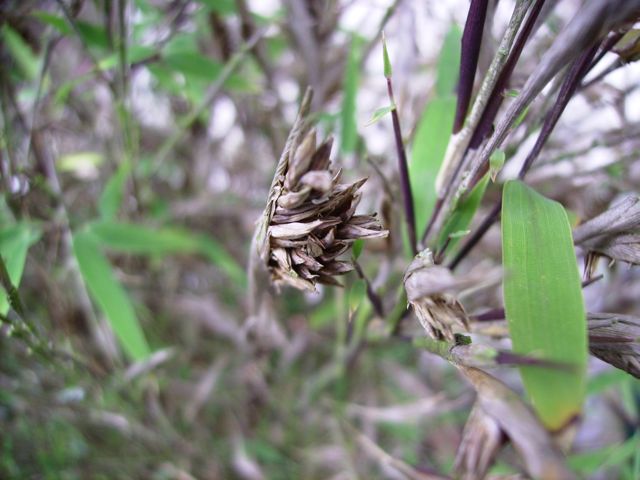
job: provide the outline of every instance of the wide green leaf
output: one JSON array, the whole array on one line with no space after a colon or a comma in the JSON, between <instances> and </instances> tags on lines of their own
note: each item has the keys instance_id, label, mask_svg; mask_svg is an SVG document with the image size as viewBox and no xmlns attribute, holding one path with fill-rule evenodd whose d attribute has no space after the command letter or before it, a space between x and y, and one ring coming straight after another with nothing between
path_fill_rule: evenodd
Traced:
<instances>
[{"instance_id":1,"label":"wide green leaf","mask_svg":"<svg viewBox=\"0 0 640 480\"><path fill-rule=\"evenodd\" d=\"M19 223L15 225L0 229L0 253L5 263L12 286L18 288L23 273L28 250L32 244L36 242L40 236L40 232L30 225L25 223ZM0 284L0 314L6 315L9 309L9 300L4 289Z\"/></svg>"},{"instance_id":2,"label":"wide green leaf","mask_svg":"<svg viewBox=\"0 0 640 480\"><path fill-rule=\"evenodd\" d=\"M586 366L588 353L586 317L579 275L568 218L564 208L558 203L542 196L519 181L510 181L505 185L503 193L502 222L503 264L505 270L503 283L505 311L515 352L567 364L569 369L553 369L529 366L520 369L524 385L535 409L546 426L558 430L580 412L586 389Z\"/></svg>"},{"instance_id":3,"label":"wide green leaf","mask_svg":"<svg viewBox=\"0 0 640 480\"><path fill-rule=\"evenodd\" d=\"M436 91L438 96L444 96L454 94L456 88L459 71L461 42L462 32L459 26L454 23L449 30L443 42L437 67Z\"/></svg>"},{"instance_id":4,"label":"wide green leaf","mask_svg":"<svg viewBox=\"0 0 640 480\"><path fill-rule=\"evenodd\" d=\"M417 233L423 231L434 206L436 199L435 180L445 154L449 138L453 125L456 102L454 95L449 95L442 98L435 98L427 106L418 124L414 138L409 169L411 185L414 201Z\"/></svg>"},{"instance_id":5,"label":"wide green leaf","mask_svg":"<svg viewBox=\"0 0 640 480\"><path fill-rule=\"evenodd\" d=\"M134 360L140 360L145 358L150 354L150 350L136 315L130 299L121 285L115 277L109 262L101 250L98 239L92 232L84 231L73 235L73 250L79 266L81 273L91 295L108 319L125 352Z\"/></svg>"}]
</instances>

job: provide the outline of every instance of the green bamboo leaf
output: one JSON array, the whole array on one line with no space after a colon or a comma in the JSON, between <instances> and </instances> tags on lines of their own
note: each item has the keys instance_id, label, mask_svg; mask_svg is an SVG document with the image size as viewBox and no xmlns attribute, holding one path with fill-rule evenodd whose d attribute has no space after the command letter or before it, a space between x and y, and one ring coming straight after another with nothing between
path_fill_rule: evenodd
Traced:
<instances>
[{"instance_id":1,"label":"green bamboo leaf","mask_svg":"<svg viewBox=\"0 0 640 480\"><path fill-rule=\"evenodd\" d=\"M353 35L346 66L343 87L344 92L341 109L341 151L344 153L351 153L356 149L358 138L356 122L356 101L359 78L360 42L356 36Z\"/></svg>"},{"instance_id":2,"label":"green bamboo leaf","mask_svg":"<svg viewBox=\"0 0 640 480\"><path fill-rule=\"evenodd\" d=\"M40 237L40 232L30 224L23 223L19 223L15 225L0 229L0 253L5 263L12 286L18 288L23 273L28 250ZM6 315L10 305L7 297L7 293L0 284L0 314Z\"/></svg>"},{"instance_id":3,"label":"green bamboo leaf","mask_svg":"<svg viewBox=\"0 0 640 480\"><path fill-rule=\"evenodd\" d=\"M96 236L102 246L122 253L163 256L173 254L201 254L209 259L240 286L244 286L246 282L246 275L244 271L224 248L212 238L186 230L173 227L154 228L138 225L109 221L95 222L89 226L90 232Z\"/></svg>"},{"instance_id":4,"label":"green bamboo leaf","mask_svg":"<svg viewBox=\"0 0 640 480\"><path fill-rule=\"evenodd\" d=\"M438 96L444 96L454 94L457 82L459 72L460 54L462 32L460 28L457 24L452 24L446 36L442 46L437 67L437 72L436 91Z\"/></svg>"},{"instance_id":5,"label":"green bamboo leaf","mask_svg":"<svg viewBox=\"0 0 640 480\"><path fill-rule=\"evenodd\" d=\"M395 106L391 105L390 106L382 107L375 110L373 114L371 119L369 120L365 126L368 126L373 124L377 122L383 117L387 114L394 110Z\"/></svg>"},{"instance_id":6,"label":"green bamboo leaf","mask_svg":"<svg viewBox=\"0 0 640 480\"><path fill-rule=\"evenodd\" d=\"M490 170L489 172L492 182L495 182L498 174L502 168L505 162L506 157L504 151L497 149L491 154L489 162L490 162Z\"/></svg>"},{"instance_id":7,"label":"green bamboo leaf","mask_svg":"<svg viewBox=\"0 0 640 480\"><path fill-rule=\"evenodd\" d=\"M445 154L454 119L456 99L452 94L445 97L433 99L427 106L416 129L409 168L410 177L416 216L416 227L418 232L423 231L436 201L435 180Z\"/></svg>"},{"instance_id":8,"label":"green bamboo leaf","mask_svg":"<svg viewBox=\"0 0 640 480\"><path fill-rule=\"evenodd\" d=\"M81 273L91 295L108 319L125 352L134 360L140 360L149 356L150 350L131 303L130 299L120 283L116 280L109 262L100 249L99 240L93 233L87 231L74 234L73 239L73 250L79 266Z\"/></svg>"},{"instance_id":9,"label":"green bamboo leaf","mask_svg":"<svg viewBox=\"0 0 640 480\"><path fill-rule=\"evenodd\" d=\"M540 195L519 181L510 181L505 185L503 195L502 220L503 261L505 272L504 287L504 301L514 352L573 365L573 371L554 370L528 366L520 368L523 383L535 409L546 426L552 429L559 429L579 413L586 389L587 337L586 318L579 275L568 218L564 209L561 205Z\"/></svg>"},{"instance_id":10,"label":"green bamboo leaf","mask_svg":"<svg viewBox=\"0 0 640 480\"><path fill-rule=\"evenodd\" d=\"M452 213L445 223L439 236L438 243L438 249L443 248L449 238L449 243L447 247L447 251L453 251L466 232L484 196L489 179L489 175L487 173L482 179L472 190L469 195L459 201L456 205Z\"/></svg>"},{"instance_id":11,"label":"green bamboo leaf","mask_svg":"<svg viewBox=\"0 0 640 480\"><path fill-rule=\"evenodd\" d=\"M392 75L392 68L389 56L385 37L383 32L382 38L383 50L383 58L384 72L384 76L389 79Z\"/></svg>"}]
</instances>

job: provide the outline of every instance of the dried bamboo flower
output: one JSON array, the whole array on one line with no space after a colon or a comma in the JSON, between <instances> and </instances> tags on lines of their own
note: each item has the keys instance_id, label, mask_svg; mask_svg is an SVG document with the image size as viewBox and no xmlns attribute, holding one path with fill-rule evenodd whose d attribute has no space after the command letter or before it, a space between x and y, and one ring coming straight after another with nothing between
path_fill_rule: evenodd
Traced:
<instances>
[{"instance_id":1,"label":"dried bamboo flower","mask_svg":"<svg viewBox=\"0 0 640 480\"><path fill-rule=\"evenodd\" d=\"M273 283L277 287L288 285L298 289L314 291L317 283L340 285L336 277L354 269L352 262L340 260L341 256L349 251L355 240L388 236L388 231L384 230L375 215L354 215L361 196L359 190L367 179L363 179L350 183L341 183L341 170L332 168L330 157L332 142L331 137L317 145L317 131L306 124L305 118L311 96L307 94L289 137L276 171L259 232L262 236L259 251L262 261L266 263Z\"/></svg>"},{"instance_id":2,"label":"dried bamboo flower","mask_svg":"<svg viewBox=\"0 0 640 480\"><path fill-rule=\"evenodd\" d=\"M469 330L469 321L463 307L454 296L447 292L460 286L449 269L434 264L432 252L427 249L418 254L406 270L404 278L404 284L408 300L412 306L422 326L431 337L437 340L443 340L454 341L454 334Z\"/></svg>"}]
</instances>

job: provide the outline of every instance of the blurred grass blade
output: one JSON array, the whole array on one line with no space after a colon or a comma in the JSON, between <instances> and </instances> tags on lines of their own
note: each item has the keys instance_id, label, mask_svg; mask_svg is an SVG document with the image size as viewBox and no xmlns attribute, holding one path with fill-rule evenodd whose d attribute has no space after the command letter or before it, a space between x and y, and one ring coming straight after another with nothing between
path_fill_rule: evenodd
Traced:
<instances>
[{"instance_id":1,"label":"blurred grass blade","mask_svg":"<svg viewBox=\"0 0 640 480\"><path fill-rule=\"evenodd\" d=\"M343 87L344 92L341 109L341 151L344 153L351 153L356 149L358 138L356 119L356 101L359 78L360 42L359 38L354 35L352 39L346 66Z\"/></svg>"},{"instance_id":2,"label":"blurred grass blade","mask_svg":"<svg viewBox=\"0 0 640 480\"><path fill-rule=\"evenodd\" d=\"M134 360L141 360L149 356L150 350L137 318L130 300L123 288L114 276L111 266L107 259L101 251L97 237L89 231L73 234L73 249L83 278L93 298L107 317L125 352Z\"/></svg>"},{"instance_id":3,"label":"blurred grass blade","mask_svg":"<svg viewBox=\"0 0 640 480\"><path fill-rule=\"evenodd\" d=\"M505 269L504 290L505 310L515 353L535 356L551 361L564 362L575 366L575 371L569 372L526 366L520 369L526 390L543 422L548 428L559 429L579 413L585 395L587 351L586 317L579 274L574 251L570 227L566 213L561 205L542 196L519 181L510 181L504 186L502 216L503 264Z\"/></svg>"},{"instance_id":4,"label":"blurred grass blade","mask_svg":"<svg viewBox=\"0 0 640 480\"><path fill-rule=\"evenodd\" d=\"M244 286L246 282L246 274L224 247L213 239L204 235L173 227L152 228L144 226L110 221L95 222L89 227L92 234L96 236L102 246L124 253L148 255L166 255L182 253L195 253L203 255L208 258L240 286Z\"/></svg>"},{"instance_id":5,"label":"blurred grass blade","mask_svg":"<svg viewBox=\"0 0 640 480\"><path fill-rule=\"evenodd\" d=\"M4 260L9 278L13 286L17 288L21 280L26 260L28 249L40 238L40 232L30 225L24 223L20 223L6 228L0 229L0 254ZM0 314L6 315L9 309L9 300L4 288L0 285Z\"/></svg>"},{"instance_id":6,"label":"blurred grass blade","mask_svg":"<svg viewBox=\"0 0 640 480\"><path fill-rule=\"evenodd\" d=\"M467 230L484 196L490 177L487 173L482 180L473 188L469 195L460 199L449 217L442 228L438 241L438 252L446 246L448 251L453 251L460 240L459 233Z\"/></svg>"},{"instance_id":7,"label":"blurred grass blade","mask_svg":"<svg viewBox=\"0 0 640 480\"><path fill-rule=\"evenodd\" d=\"M131 164L128 162L123 162L107 182L99 199L98 208L100 215L103 220L111 220L115 218L121 205L126 181L131 170Z\"/></svg>"},{"instance_id":8,"label":"blurred grass blade","mask_svg":"<svg viewBox=\"0 0 640 480\"><path fill-rule=\"evenodd\" d=\"M36 55L35 56L30 47L19 34L12 28L5 24L0 31L0 38L15 61L18 67L27 79L32 80L38 76L39 68L39 61Z\"/></svg>"},{"instance_id":9,"label":"blurred grass blade","mask_svg":"<svg viewBox=\"0 0 640 480\"><path fill-rule=\"evenodd\" d=\"M420 232L424 230L437 198L435 187L435 180L440 168L447 146L453 123L456 100L452 94L442 98L436 98L429 103L424 112L416 130L409 169L416 219L416 231Z\"/></svg>"}]
</instances>

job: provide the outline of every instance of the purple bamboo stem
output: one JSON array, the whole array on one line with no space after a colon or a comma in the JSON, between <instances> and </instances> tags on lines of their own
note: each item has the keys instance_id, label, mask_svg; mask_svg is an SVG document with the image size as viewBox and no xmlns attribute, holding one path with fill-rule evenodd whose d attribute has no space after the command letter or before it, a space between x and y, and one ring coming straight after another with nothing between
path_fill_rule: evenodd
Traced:
<instances>
[{"instance_id":1,"label":"purple bamboo stem","mask_svg":"<svg viewBox=\"0 0 640 480\"><path fill-rule=\"evenodd\" d=\"M488 0L472 0L470 4L464 30L461 41L461 52L458 84L457 91L458 94L457 99L456 111L453 129L454 134L461 130L467 113L471 97L477 67L487 10Z\"/></svg>"}]
</instances>

